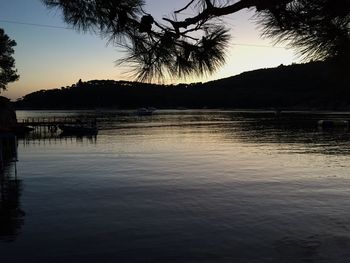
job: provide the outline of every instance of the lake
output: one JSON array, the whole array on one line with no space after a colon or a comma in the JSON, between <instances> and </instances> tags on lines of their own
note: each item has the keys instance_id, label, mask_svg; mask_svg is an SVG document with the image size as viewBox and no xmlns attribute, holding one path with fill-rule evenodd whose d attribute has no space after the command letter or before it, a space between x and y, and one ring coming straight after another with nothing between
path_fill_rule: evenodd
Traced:
<instances>
[{"instance_id":1,"label":"lake","mask_svg":"<svg viewBox=\"0 0 350 263\"><path fill-rule=\"evenodd\" d=\"M18 162L7 167L1 176L0 247L1 262L250 262L350 262L350 134L347 128L324 130L317 127L317 120L327 118L349 118L348 114L295 112L284 112L277 118L273 112L207 110L159 110L152 116L137 117L132 111L18 111L19 120L31 117L50 117L97 118L100 131L96 137L61 137L57 132L39 131L18 140Z\"/></svg>"}]
</instances>

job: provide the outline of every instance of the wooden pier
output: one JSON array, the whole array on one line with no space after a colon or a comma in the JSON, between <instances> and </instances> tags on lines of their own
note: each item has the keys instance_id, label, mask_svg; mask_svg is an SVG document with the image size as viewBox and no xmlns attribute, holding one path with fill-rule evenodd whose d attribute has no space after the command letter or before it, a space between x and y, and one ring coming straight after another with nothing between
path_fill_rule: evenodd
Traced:
<instances>
[{"instance_id":1,"label":"wooden pier","mask_svg":"<svg viewBox=\"0 0 350 263\"><path fill-rule=\"evenodd\" d=\"M58 117L46 118L48 117L42 118L31 118L23 119L18 121L17 126L18 127L25 129L28 127L40 132L45 131L55 132L58 129L59 125L73 125L77 124L82 125L91 125L92 123L96 124L96 120L95 118L91 118L85 117L80 118L76 116L71 116L73 117Z\"/></svg>"},{"instance_id":2,"label":"wooden pier","mask_svg":"<svg viewBox=\"0 0 350 263\"><path fill-rule=\"evenodd\" d=\"M60 118L58 117L55 117L51 118L30 118L24 119L18 122L18 125L36 127L49 127L61 125L75 124L79 123L80 124L85 124L89 123L88 121L79 119L80 118L74 117L64 117Z\"/></svg>"}]
</instances>

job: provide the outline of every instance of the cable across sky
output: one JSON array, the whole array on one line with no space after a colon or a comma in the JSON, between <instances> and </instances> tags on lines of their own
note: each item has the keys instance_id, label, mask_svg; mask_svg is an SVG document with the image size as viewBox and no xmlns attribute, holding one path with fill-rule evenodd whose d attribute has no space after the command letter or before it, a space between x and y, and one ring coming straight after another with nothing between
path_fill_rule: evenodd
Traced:
<instances>
[{"instance_id":1,"label":"cable across sky","mask_svg":"<svg viewBox=\"0 0 350 263\"><path fill-rule=\"evenodd\" d=\"M66 27L53 25L43 24L34 23L28 22L17 21L9 20L1 20L0 18L0 22L5 23L28 26L41 27L57 29L74 30L73 28ZM249 47L266 48L284 48L286 47L272 46L264 45L260 45L249 43L231 43L232 46L245 46Z\"/></svg>"}]
</instances>

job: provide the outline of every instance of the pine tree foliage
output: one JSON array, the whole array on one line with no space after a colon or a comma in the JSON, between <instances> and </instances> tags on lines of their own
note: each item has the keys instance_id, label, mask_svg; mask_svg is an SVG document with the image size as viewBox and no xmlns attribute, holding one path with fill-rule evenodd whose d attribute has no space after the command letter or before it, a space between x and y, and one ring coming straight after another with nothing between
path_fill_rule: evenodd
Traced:
<instances>
[{"instance_id":1,"label":"pine tree foliage","mask_svg":"<svg viewBox=\"0 0 350 263\"><path fill-rule=\"evenodd\" d=\"M264 36L275 39L278 42L287 42L292 47L297 49L301 57L305 59L323 60L328 59L335 59L349 62L350 54L350 0L299 0L281 5L277 5L272 8L266 9L259 13L258 20L260 21Z\"/></svg>"},{"instance_id":2,"label":"pine tree foliage","mask_svg":"<svg viewBox=\"0 0 350 263\"><path fill-rule=\"evenodd\" d=\"M224 64L230 40L229 30L221 20L224 16L238 12L244 9L250 9L255 11L258 23L262 29L263 36L273 39L277 42L287 42L291 47L296 49L303 58L309 60L323 60L333 58L349 62L349 28L350 0L188 0L188 4L159 21L155 20L153 16L143 10L143 6L148 3L142 0L41 0L50 8L57 8L63 11L63 15L66 22L81 31L90 31L100 34L116 45L124 48L128 54L119 62L131 64L135 77L142 81L151 81L155 78L162 79L170 77L183 78L190 76L202 76L214 73ZM194 12L185 19L177 19L185 16L190 9Z\"/></svg>"}]
</instances>

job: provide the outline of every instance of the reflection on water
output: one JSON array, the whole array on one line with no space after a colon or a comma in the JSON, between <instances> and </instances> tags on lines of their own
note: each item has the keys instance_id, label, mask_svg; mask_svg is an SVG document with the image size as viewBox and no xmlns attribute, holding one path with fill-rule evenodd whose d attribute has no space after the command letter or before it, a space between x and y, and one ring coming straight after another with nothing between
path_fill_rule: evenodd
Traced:
<instances>
[{"instance_id":1,"label":"reflection on water","mask_svg":"<svg viewBox=\"0 0 350 263\"><path fill-rule=\"evenodd\" d=\"M93 117L97 118L100 131L97 137L61 137L59 133L35 133L19 141L19 156L18 171L23 182L8 184L17 197L7 205L17 215L11 218L23 219L22 209L26 211L25 222L16 240L10 243L0 242L0 252L4 260L10 262L203 262L347 262L350 257L350 138L348 129L322 130L317 125L318 119L335 118L349 118L346 114L300 113L283 113L277 117L271 112L195 111L158 111L152 116L141 117L133 115L132 111L81 112L50 112L51 116ZM27 116L45 116L46 112L18 112L19 118ZM14 229L9 224L6 230ZM21 205L18 200L21 192Z\"/></svg>"},{"instance_id":2,"label":"reflection on water","mask_svg":"<svg viewBox=\"0 0 350 263\"><path fill-rule=\"evenodd\" d=\"M283 151L298 153L304 153L344 155L350 154L350 136L349 127L338 127L331 129L323 129L317 125L317 121L326 116L312 115L308 114L302 115L287 115L276 119L272 114L263 117L255 116L249 120L246 118L239 122L239 127L228 128L222 132L226 133L223 137L228 138L231 136L237 138L243 142L255 145L266 145L271 144ZM344 118L350 118L346 116Z\"/></svg>"},{"instance_id":3,"label":"reflection on water","mask_svg":"<svg viewBox=\"0 0 350 263\"><path fill-rule=\"evenodd\" d=\"M24 217L25 213L21 210L20 199L21 194L22 190L22 182L17 177L16 171L15 164L7 164L4 169L0 173L0 195L1 193L0 202L0 241L14 241L16 237L19 233L24 221Z\"/></svg>"},{"instance_id":4,"label":"reflection on water","mask_svg":"<svg viewBox=\"0 0 350 263\"><path fill-rule=\"evenodd\" d=\"M69 143L71 144L75 143L84 144L84 143L89 144L96 144L97 142L97 135L83 135L65 134L61 132L56 130L54 131L50 131L46 129L41 129L43 130L35 130L32 132L19 139L19 143L20 143L25 147L26 145L41 144L65 144Z\"/></svg>"},{"instance_id":5,"label":"reflection on water","mask_svg":"<svg viewBox=\"0 0 350 263\"><path fill-rule=\"evenodd\" d=\"M23 111L18 114L20 120L30 117L70 117L74 119L96 119L100 130L107 132L120 129L133 134L140 132L154 132L158 129L164 130L179 129L180 133L188 131L197 135L203 131L212 134L219 140L239 140L245 143L256 145L273 144L282 146L293 147L300 153L349 154L349 140L350 136L349 127L337 127L333 129L323 129L317 126L317 120L328 119L337 119L350 120L350 113L336 113L284 112L276 116L276 112L228 111L192 111L188 110L178 111L171 110L167 111L158 111L152 116L136 116L133 111L77 111L73 112L59 111L45 112L37 111L29 112ZM26 142L33 141L65 141L75 139L80 142L85 140L95 144L98 136L62 136L59 130L54 132L47 130L34 131L34 132L22 140Z\"/></svg>"}]
</instances>

